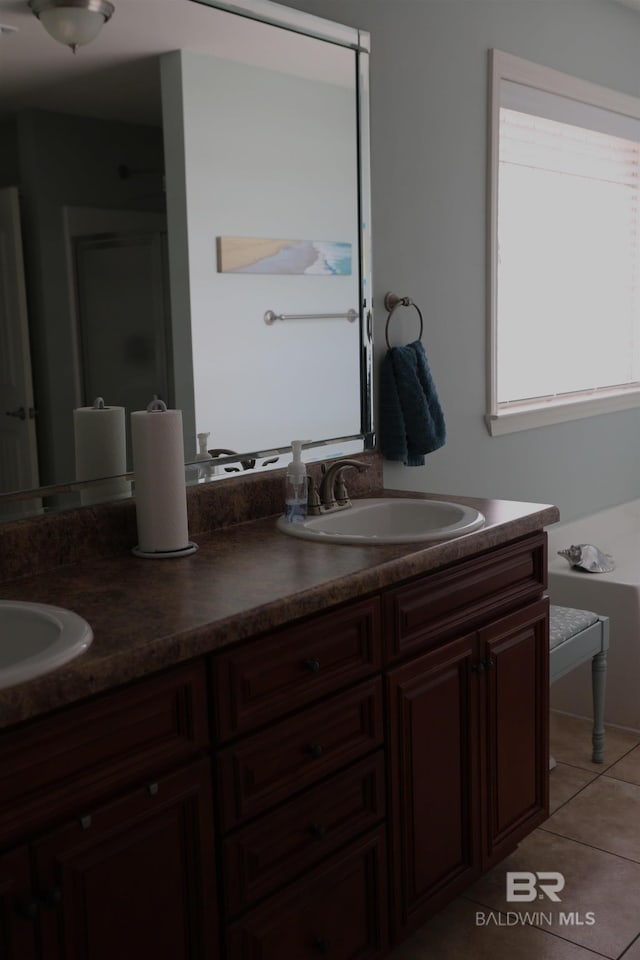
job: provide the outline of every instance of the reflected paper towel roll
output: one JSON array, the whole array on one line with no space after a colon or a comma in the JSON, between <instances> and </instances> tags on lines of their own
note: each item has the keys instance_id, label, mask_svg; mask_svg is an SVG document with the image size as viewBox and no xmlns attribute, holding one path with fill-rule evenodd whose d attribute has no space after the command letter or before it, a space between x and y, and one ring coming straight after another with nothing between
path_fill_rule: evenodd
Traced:
<instances>
[{"instance_id":1,"label":"reflected paper towel roll","mask_svg":"<svg viewBox=\"0 0 640 960\"><path fill-rule=\"evenodd\" d=\"M168 410L162 401L155 401L145 410L131 413L131 431L134 471L138 544L134 551L137 555L148 557L179 555L193 552L197 547L189 542L188 531L183 441L182 414L180 410Z\"/></svg>"},{"instance_id":2,"label":"reflected paper towel roll","mask_svg":"<svg viewBox=\"0 0 640 960\"><path fill-rule=\"evenodd\" d=\"M120 477L127 472L125 410L118 406L106 406L99 396L92 407L83 407L73 410L75 447L76 481L107 479L104 483L94 484L80 491L81 502L85 505L101 502L105 500L129 496L131 491L130 483Z\"/></svg>"}]
</instances>

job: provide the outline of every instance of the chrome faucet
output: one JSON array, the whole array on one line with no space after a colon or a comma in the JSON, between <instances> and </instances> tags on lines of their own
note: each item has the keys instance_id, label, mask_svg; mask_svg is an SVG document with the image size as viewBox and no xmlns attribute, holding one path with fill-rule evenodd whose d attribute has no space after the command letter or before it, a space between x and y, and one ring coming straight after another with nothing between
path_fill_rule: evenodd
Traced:
<instances>
[{"instance_id":1,"label":"chrome faucet","mask_svg":"<svg viewBox=\"0 0 640 960\"><path fill-rule=\"evenodd\" d=\"M351 506L351 501L347 492L342 474L345 469L352 467L362 472L369 468L369 464L355 460L345 459L336 461L327 468L323 468L323 476L320 484L319 497L316 495L314 512L326 512ZM319 498L319 504L316 503Z\"/></svg>"}]
</instances>

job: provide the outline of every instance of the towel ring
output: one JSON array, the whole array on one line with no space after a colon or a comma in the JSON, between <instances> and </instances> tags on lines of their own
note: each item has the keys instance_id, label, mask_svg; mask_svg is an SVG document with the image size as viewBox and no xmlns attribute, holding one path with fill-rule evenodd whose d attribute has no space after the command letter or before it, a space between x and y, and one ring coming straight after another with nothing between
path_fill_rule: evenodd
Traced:
<instances>
[{"instance_id":1,"label":"towel ring","mask_svg":"<svg viewBox=\"0 0 640 960\"><path fill-rule=\"evenodd\" d=\"M395 311L400 306L413 306L417 312L420 320L420 330L418 339L422 338L424 327L423 316L418 306L408 297L400 297L393 293L387 292L384 298L384 305L388 312L388 316L385 329L385 338L388 349L391 349L388 336L390 322Z\"/></svg>"}]
</instances>

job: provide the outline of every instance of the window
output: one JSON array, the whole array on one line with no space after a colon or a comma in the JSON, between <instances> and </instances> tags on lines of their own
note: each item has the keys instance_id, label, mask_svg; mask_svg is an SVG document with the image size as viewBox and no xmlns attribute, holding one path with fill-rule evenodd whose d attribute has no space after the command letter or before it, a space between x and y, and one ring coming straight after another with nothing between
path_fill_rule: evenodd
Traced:
<instances>
[{"instance_id":1,"label":"window","mask_svg":"<svg viewBox=\"0 0 640 960\"><path fill-rule=\"evenodd\" d=\"M490 254L489 302L490 324L488 429L493 435L640 405L640 101L493 50L491 63L490 212Z\"/></svg>"}]
</instances>

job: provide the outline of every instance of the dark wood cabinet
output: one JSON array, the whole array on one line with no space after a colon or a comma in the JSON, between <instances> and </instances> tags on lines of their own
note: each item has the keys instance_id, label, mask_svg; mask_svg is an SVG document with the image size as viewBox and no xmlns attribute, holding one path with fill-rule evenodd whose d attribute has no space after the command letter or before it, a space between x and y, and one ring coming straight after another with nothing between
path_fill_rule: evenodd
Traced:
<instances>
[{"instance_id":1,"label":"dark wood cabinet","mask_svg":"<svg viewBox=\"0 0 640 960\"><path fill-rule=\"evenodd\" d=\"M387 679L389 714L392 894L395 939L401 939L479 875L481 847L476 821L479 807L478 683L472 669L477 653L477 639L472 634L451 642L390 672Z\"/></svg>"},{"instance_id":2,"label":"dark wood cabinet","mask_svg":"<svg viewBox=\"0 0 640 960\"><path fill-rule=\"evenodd\" d=\"M548 768L549 676L548 603L546 599L498 620L478 632L480 663L490 667L480 673L481 735L481 797L484 805L482 869L486 870L511 852L520 840L548 816Z\"/></svg>"},{"instance_id":3,"label":"dark wood cabinet","mask_svg":"<svg viewBox=\"0 0 640 960\"><path fill-rule=\"evenodd\" d=\"M169 957L173 960L193 960L215 955L217 944L215 869L209 763L205 760L191 765L127 794L119 800L75 818L33 845L36 883L43 903L40 926L45 960L139 960L143 957Z\"/></svg>"},{"instance_id":4,"label":"dark wood cabinet","mask_svg":"<svg viewBox=\"0 0 640 960\"><path fill-rule=\"evenodd\" d=\"M224 841L224 886L225 913L231 916L238 914L341 848L355 836L379 824L385 818L386 792L384 754L380 749L364 759L241 829L230 834Z\"/></svg>"},{"instance_id":5,"label":"dark wood cabinet","mask_svg":"<svg viewBox=\"0 0 640 960\"><path fill-rule=\"evenodd\" d=\"M548 773L548 607L545 598L546 538L539 532L301 620L0 734L0 957L4 960L136 960L148 957L194 960L381 960L394 946L507 853L546 816Z\"/></svg>"},{"instance_id":6,"label":"dark wood cabinet","mask_svg":"<svg viewBox=\"0 0 640 960\"><path fill-rule=\"evenodd\" d=\"M389 735L394 936L397 941L405 937L488 868L512 851L519 841L547 817L548 716L548 602L543 600L442 645L388 673L387 682L389 713Z\"/></svg>"},{"instance_id":7,"label":"dark wood cabinet","mask_svg":"<svg viewBox=\"0 0 640 960\"><path fill-rule=\"evenodd\" d=\"M29 851L25 846L0 855L0 956L5 960L36 960L36 925L40 911L40 903L35 894L31 879L29 863Z\"/></svg>"},{"instance_id":8,"label":"dark wood cabinet","mask_svg":"<svg viewBox=\"0 0 640 960\"><path fill-rule=\"evenodd\" d=\"M201 661L166 673L3 735L0 739L0 758L5 761L0 798L0 842L6 851L0 854L0 956L6 960L136 960L148 956L190 960L216 956L219 947L213 811L206 694L206 665ZM7 845L18 836L21 845Z\"/></svg>"},{"instance_id":9,"label":"dark wood cabinet","mask_svg":"<svg viewBox=\"0 0 640 960\"><path fill-rule=\"evenodd\" d=\"M288 887L262 907L251 912L229 928L227 960L315 960L325 955L340 960L380 960L388 950L386 898L386 861L384 853L385 842L382 829L364 837L322 866L313 871L294 887Z\"/></svg>"}]
</instances>

